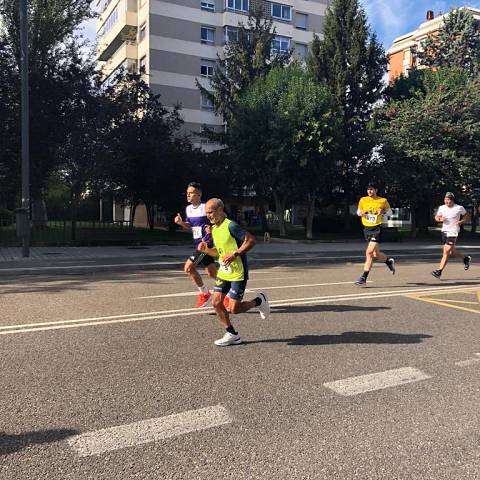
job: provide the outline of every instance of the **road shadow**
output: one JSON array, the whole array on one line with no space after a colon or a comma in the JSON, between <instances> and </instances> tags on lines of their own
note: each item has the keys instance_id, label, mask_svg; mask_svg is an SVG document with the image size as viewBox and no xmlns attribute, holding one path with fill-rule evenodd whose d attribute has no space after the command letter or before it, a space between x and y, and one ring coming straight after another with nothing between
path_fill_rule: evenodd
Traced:
<instances>
[{"instance_id":1,"label":"road shadow","mask_svg":"<svg viewBox=\"0 0 480 480\"><path fill-rule=\"evenodd\" d=\"M320 305L299 305L272 307L272 314L292 314L297 313L320 312L370 312L384 310L391 310L391 307L377 306L367 306L322 304Z\"/></svg>"},{"instance_id":2,"label":"road shadow","mask_svg":"<svg viewBox=\"0 0 480 480\"><path fill-rule=\"evenodd\" d=\"M300 335L292 338L276 339L269 339L254 341L245 341L244 344L273 343L286 343L287 345L294 346L346 344L415 344L422 343L424 339L433 337L427 334L404 334L389 332L354 332L344 332L340 335Z\"/></svg>"},{"instance_id":3,"label":"road shadow","mask_svg":"<svg viewBox=\"0 0 480 480\"><path fill-rule=\"evenodd\" d=\"M78 434L78 431L70 429L61 429L57 430L46 430L22 433L23 434L8 434L5 432L0 431L0 455L7 455L21 450L31 445L35 445L56 442Z\"/></svg>"}]
</instances>

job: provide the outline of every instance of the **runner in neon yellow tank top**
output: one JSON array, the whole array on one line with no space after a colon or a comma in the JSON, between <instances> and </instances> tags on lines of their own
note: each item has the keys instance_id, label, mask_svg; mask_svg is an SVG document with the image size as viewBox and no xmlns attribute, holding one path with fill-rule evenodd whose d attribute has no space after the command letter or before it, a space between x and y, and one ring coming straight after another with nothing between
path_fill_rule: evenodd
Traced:
<instances>
[{"instance_id":1,"label":"runner in neon yellow tank top","mask_svg":"<svg viewBox=\"0 0 480 480\"><path fill-rule=\"evenodd\" d=\"M260 293L251 301L242 301L248 278L248 266L246 254L256 243L254 236L247 232L239 225L226 217L222 200L213 197L206 204L206 214L208 219L213 225L212 230L213 248L209 248L207 242L200 242L198 249L218 259L220 266L217 273L217 277L213 297L213 306L219 319L224 326L226 331L222 338L213 342L218 346L241 344L241 338L230 322L230 313L236 314L245 312L258 306L262 320L269 316L270 309L267 297L264 293ZM224 299L227 294L229 298L229 313L225 308Z\"/></svg>"},{"instance_id":2,"label":"runner in neon yellow tank top","mask_svg":"<svg viewBox=\"0 0 480 480\"><path fill-rule=\"evenodd\" d=\"M395 260L381 252L379 245L381 240L383 219L384 215L391 214L391 209L387 199L377 195L378 189L377 185L372 182L367 185L367 196L361 198L358 205L357 215L361 217L362 223L364 227L364 235L365 239L368 243L365 253L366 257L363 274L354 282L357 285L365 285L373 263L374 259L378 259L386 264L390 271L395 275Z\"/></svg>"}]
</instances>

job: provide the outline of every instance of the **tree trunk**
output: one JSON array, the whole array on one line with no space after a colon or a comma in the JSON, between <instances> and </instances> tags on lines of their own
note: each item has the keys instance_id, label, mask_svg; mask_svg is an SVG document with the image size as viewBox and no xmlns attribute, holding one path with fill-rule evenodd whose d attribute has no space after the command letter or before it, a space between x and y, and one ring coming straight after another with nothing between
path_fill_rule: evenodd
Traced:
<instances>
[{"instance_id":1,"label":"tree trunk","mask_svg":"<svg viewBox=\"0 0 480 480\"><path fill-rule=\"evenodd\" d=\"M149 204L147 205L146 203L147 218L148 226L150 231L153 231L154 229L154 206Z\"/></svg>"},{"instance_id":2,"label":"tree trunk","mask_svg":"<svg viewBox=\"0 0 480 480\"><path fill-rule=\"evenodd\" d=\"M71 201L71 242L75 242L77 237L76 233L78 214L78 209L79 203L77 198L75 194L73 193L72 192Z\"/></svg>"},{"instance_id":3,"label":"tree trunk","mask_svg":"<svg viewBox=\"0 0 480 480\"><path fill-rule=\"evenodd\" d=\"M417 230L416 219L417 218L416 214L416 210L415 205L412 205L410 208L411 222L411 227L410 234L411 238L416 238L417 234Z\"/></svg>"},{"instance_id":4,"label":"tree trunk","mask_svg":"<svg viewBox=\"0 0 480 480\"><path fill-rule=\"evenodd\" d=\"M350 232L351 228L350 204L347 196L346 196L344 200L344 226L345 232Z\"/></svg>"},{"instance_id":5,"label":"tree trunk","mask_svg":"<svg viewBox=\"0 0 480 480\"><path fill-rule=\"evenodd\" d=\"M279 233L280 237L286 237L285 213L286 199L287 198L282 196L278 193L274 191L274 197L276 208L276 212L278 217L279 229Z\"/></svg>"},{"instance_id":6,"label":"tree trunk","mask_svg":"<svg viewBox=\"0 0 480 480\"><path fill-rule=\"evenodd\" d=\"M478 222L478 206L475 202L473 205L472 211L471 224L471 231L472 233L476 233Z\"/></svg>"},{"instance_id":7,"label":"tree trunk","mask_svg":"<svg viewBox=\"0 0 480 480\"><path fill-rule=\"evenodd\" d=\"M309 199L306 222L305 229L306 227L306 238L309 239L313 239L313 222L315 211L315 197L313 194Z\"/></svg>"},{"instance_id":8,"label":"tree trunk","mask_svg":"<svg viewBox=\"0 0 480 480\"><path fill-rule=\"evenodd\" d=\"M266 212L265 209L264 204L262 201L259 208L260 222L261 220L262 229L263 233L269 232L269 228L268 223L266 216Z\"/></svg>"},{"instance_id":9,"label":"tree trunk","mask_svg":"<svg viewBox=\"0 0 480 480\"><path fill-rule=\"evenodd\" d=\"M47 226L48 219L46 205L45 201L42 196L37 198L33 198L32 205L32 218L33 226L39 228L37 227L43 228Z\"/></svg>"},{"instance_id":10,"label":"tree trunk","mask_svg":"<svg viewBox=\"0 0 480 480\"><path fill-rule=\"evenodd\" d=\"M135 215L138 203L136 201L132 206L130 212L130 228L132 228L133 230L134 225Z\"/></svg>"}]
</instances>

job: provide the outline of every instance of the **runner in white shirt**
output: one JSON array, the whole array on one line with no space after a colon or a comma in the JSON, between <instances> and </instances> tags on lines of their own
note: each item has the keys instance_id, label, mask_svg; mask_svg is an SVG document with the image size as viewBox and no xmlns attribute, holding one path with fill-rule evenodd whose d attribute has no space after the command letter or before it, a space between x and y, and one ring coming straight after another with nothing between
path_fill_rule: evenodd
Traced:
<instances>
[{"instance_id":1,"label":"runner in white shirt","mask_svg":"<svg viewBox=\"0 0 480 480\"><path fill-rule=\"evenodd\" d=\"M463 259L464 269L469 270L471 259L471 255L464 255L456 249L456 243L460 230L460 226L464 224L467 218L467 212L463 206L455 204L455 198L453 193L447 192L444 199L444 205L439 207L435 216L435 221L443 223L441 231L442 231L443 255L438 269L433 271L432 274L435 278L440 279L443 271L447 263L450 256Z\"/></svg>"}]
</instances>

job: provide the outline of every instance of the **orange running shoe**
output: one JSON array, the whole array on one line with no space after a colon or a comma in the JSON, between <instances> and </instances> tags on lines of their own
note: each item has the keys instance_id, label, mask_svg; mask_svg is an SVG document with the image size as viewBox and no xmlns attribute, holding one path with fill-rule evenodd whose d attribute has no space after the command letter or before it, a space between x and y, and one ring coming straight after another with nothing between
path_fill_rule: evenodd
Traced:
<instances>
[{"instance_id":1,"label":"orange running shoe","mask_svg":"<svg viewBox=\"0 0 480 480\"><path fill-rule=\"evenodd\" d=\"M198 308L202 308L207 307L210 302L211 297L211 293L210 292L206 294L202 293L201 292L198 296L198 300L196 306Z\"/></svg>"}]
</instances>

